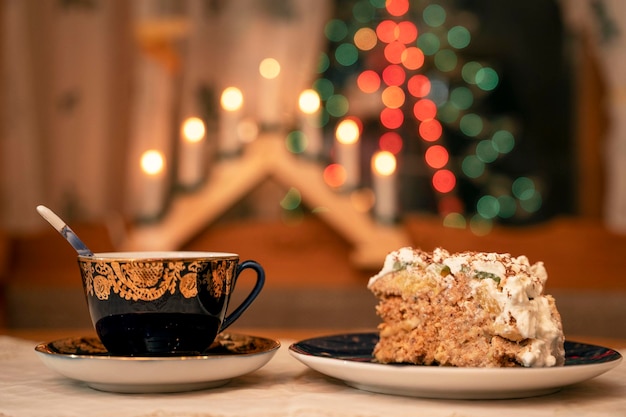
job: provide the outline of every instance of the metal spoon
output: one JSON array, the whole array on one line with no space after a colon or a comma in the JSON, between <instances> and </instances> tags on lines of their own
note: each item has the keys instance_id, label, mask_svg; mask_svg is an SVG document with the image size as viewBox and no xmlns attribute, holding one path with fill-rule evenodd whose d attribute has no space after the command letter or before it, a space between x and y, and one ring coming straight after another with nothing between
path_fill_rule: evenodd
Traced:
<instances>
[{"instance_id":1,"label":"metal spoon","mask_svg":"<svg viewBox=\"0 0 626 417\"><path fill-rule=\"evenodd\" d=\"M39 205L36 209L40 215L62 235L76 251L80 256L94 256L93 252L84 244L70 227L58 216L51 210L43 205Z\"/></svg>"}]
</instances>

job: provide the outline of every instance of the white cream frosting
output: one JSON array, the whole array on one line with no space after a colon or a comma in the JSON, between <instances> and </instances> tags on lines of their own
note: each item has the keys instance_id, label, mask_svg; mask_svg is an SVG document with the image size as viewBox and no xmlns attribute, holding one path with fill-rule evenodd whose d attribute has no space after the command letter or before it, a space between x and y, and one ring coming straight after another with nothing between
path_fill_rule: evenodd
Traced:
<instances>
[{"instance_id":1,"label":"white cream frosting","mask_svg":"<svg viewBox=\"0 0 626 417\"><path fill-rule=\"evenodd\" d=\"M526 351L518 358L524 366L531 367L554 366L557 360L558 345L563 339L562 331L559 320L552 317L550 303L543 293L548 274L542 262L531 264L525 256L514 257L509 254L467 252L451 254L444 249L438 248L430 253L408 247L404 247L387 255L382 270L370 279L368 287L381 277L391 272L405 268L409 270L418 267L426 270L430 279L436 278L446 286L453 285L455 275L462 271L467 274L475 275L477 279L472 280L472 290L488 294L498 305L498 313L494 323L494 334L513 341L529 340ZM441 272L441 265L447 266L450 271L445 277ZM439 265L433 269L432 264Z\"/></svg>"}]
</instances>

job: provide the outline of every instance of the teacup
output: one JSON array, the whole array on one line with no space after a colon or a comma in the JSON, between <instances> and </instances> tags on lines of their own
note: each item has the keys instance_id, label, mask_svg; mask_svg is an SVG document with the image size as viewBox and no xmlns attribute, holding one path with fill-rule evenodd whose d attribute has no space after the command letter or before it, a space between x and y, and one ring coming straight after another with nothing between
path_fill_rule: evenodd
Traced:
<instances>
[{"instance_id":1,"label":"teacup","mask_svg":"<svg viewBox=\"0 0 626 417\"><path fill-rule=\"evenodd\" d=\"M119 252L97 253L93 256L79 256L78 261L90 315L96 331L103 344L111 354L129 356L196 355L208 348L219 333L235 322L261 292L265 279L265 274L261 265L250 259L239 263L239 256L235 253L167 251L162 252ZM256 271L256 283L245 299L226 316L230 298L238 278L246 268Z\"/></svg>"}]
</instances>

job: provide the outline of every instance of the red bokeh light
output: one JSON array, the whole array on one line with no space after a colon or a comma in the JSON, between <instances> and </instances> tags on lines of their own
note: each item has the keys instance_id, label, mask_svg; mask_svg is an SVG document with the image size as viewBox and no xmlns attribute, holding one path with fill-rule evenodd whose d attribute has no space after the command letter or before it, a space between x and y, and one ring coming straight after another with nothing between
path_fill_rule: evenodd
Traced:
<instances>
[{"instance_id":1,"label":"red bokeh light","mask_svg":"<svg viewBox=\"0 0 626 417\"><path fill-rule=\"evenodd\" d=\"M410 94L415 97L425 97L430 93L431 85L430 81L425 75L419 74L413 76L408 80L407 84L407 88Z\"/></svg>"},{"instance_id":2,"label":"red bokeh light","mask_svg":"<svg viewBox=\"0 0 626 417\"><path fill-rule=\"evenodd\" d=\"M401 16L407 13L409 8L409 4L408 0L386 0L385 6L389 14L393 16Z\"/></svg>"},{"instance_id":3,"label":"red bokeh light","mask_svg":"<svg viewBox=\"0 0 626 417\"><path fill-rule=\"evenodd\" d=\"M329 165L324 169L323 174L323 179L327 185L333 188L337 188L341 186L345 183L347 174L345 169L342 165L334 163Z\"/></svg>"},{"instance_id":4,"label":"red bokeh light","mask_svg":"<svg viewBox=\"0 0 626 417\"><path fill-rule=\"evenodd\" d=\"M434 119L437 113L437 107L435 103L431 100L427 99L422 99L417 101L414 105L413 111L414 115L418 120L423 121Z\"/></svg>"},{"instance_id":5,"label":"red bokeh light","mask_svg":"<svg viewBox=\"0 0 626 417\"><path fill-rule=\"evenodd\" d=\"M396 40L404 44L409 44L413 42L417 39L418 30L415 24L409 21L403 21L398 23L396 30Z\"/></svg>"},{"instance_id":6,"label":"red bokeh light","mask_svg":"<svg viewBox=\"0 0 626 417\"><path fill-rule=\"evenodd\" d=\"M443 131L440 122L435 119L432 119L421 122L418 129L420 137L424 140L429 142L433 142L437 140L441 137Z\"/></svg>"},{"instance_id":7,"label":"red bokeh light","mask_svg":"<svg viewBox=\"0 0 626 417\"><path fill-rule=\"evenodd\" d=\"M406 74L404 70L401 66L392 64L385 67L382 73L382 78L385 83L390 86L399 86L403 84L406 78Z\"/></svg>"},{"instance_id":8,"label":"red bokeh light","mask_svg":"<svg viewBox=\"0 0 626 417\"><path fill-rule=\"evenodd\" d=\"M357 81L357 85L361 91L367 93L371 93L375 92L380 88L381 80L379 75L375 71L371 70L365 70L358 76Z\"/></svg>"},{"instance_id":9,"label":"red bokeh light","mask_svg":"<svg viewBox=\"0 0 626 417\"><path fill-rule=\"evenodd\" d=\"M384 49L384 53L385 59L389 62L393 64L402 64L402 55L406 48L406 46L400 42L394 41L387 45Z\"/></svg>"},{"instance_id":10,"label":"red bokeh light","mask_svg":"<svg viewBox=\"0 0 626 417\"><path fill-rule=\"evenodd\" d=\"M447 193L451 191L455 188L456 184L456 177L450 170L442 169L437 171L433 174L432 181L433 188L437 191L441 193Z\"/></svg>"},{"instance_id":11,"label":"red bokeh light","mask_svg":"<svg viewBox=\"0 0 626 417\"><path fill-rule=\"evenodd\" d=\"M449 158L449 154L446 148L440 145L433 145L428 148L425 153L425 160L427 164L431 167L436 169L443 168L448 162Z\"/></svg>"},{"instance_id":12,"label":"red bokeh light","mask_svg":"<svg viewBox=\"0 0 626 417\"><path fill-rule=\"evenodd\" d=\"M404 117L403 113L400 109L384 108L380 114L380 118L381 122L386 128L391 129L397 129L402 125L404 121Z\"/></svg>"},{"instance_id":13,"label":"red bokeh light","mask_svg":"<svg viewBox=\"0 0 626 417\"><path fill-rule=\"evenodd\" d=\"M394 132L386 132L380 137L379 142L379 149L390 152L395 155L399 154L402 149L403 145L403 141L401 137L398 133Z\"/></svg>"},{"instance_id":14,"label":"red bokeh light","mask_svg":"<svg viewBox=\"0 0 626 417\"><path fill-rule=\"evenodd\" d=\"M458 197L454 195L444 195L439 201L438 205L439 213L445 216L446 215L452 213L462 213L464 210L464 205L462 201Z\"/></svg>"},{"instance_id":15,"label":"red bokeh light","mask_svg":"<svg viewBox=\"0 0 626 417\"><path fill-rule=\"evenodd\" d=\"M391 20L385 20L380 22L376 28L376 34L379 40L385 43L391 43L397 39L397 23Z\"/></svg>"}]
</instances>

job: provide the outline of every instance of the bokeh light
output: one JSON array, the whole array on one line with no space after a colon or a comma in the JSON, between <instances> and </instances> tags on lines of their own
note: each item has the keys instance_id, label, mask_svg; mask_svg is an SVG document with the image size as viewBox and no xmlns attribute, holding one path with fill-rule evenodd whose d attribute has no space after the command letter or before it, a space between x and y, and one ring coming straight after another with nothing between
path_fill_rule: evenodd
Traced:
<instances>
[{"instance_id":1,"label":"bokeh light","mask_svg":"<svg viewBox=\"0 0 626 417\"><path fill-rule=\"evenodd\" d=\"M295 154L298 154L304 152L306 148L308 143L306 135L302 131L296 130L298 131L293 131L288 134L285 139L285 145L288 150L289 151Z\"/></svg>"},{"instance_id":2,"label":"bokeh light","mask_svg":"<svg viewBox=\"0 0 626 417\"><path fill-rule=\"evenodd\" d=\"M349 104L348 99L344 96L339 94L335 94L327 99L326 104L326 109L331 116L337 117L341 117L348 113L349 108Z\"/></svg>"},{"instance_id":3,"label":"bokeh light","mask_svg":"<svg viewBox=\"0 0 626 417\"><path fill-rule=\"evenodd\" d=\"M291 187L287 192L280 202L281 207L286 210L293 210L297 209L300 205L302 201L301 193L298 189Z\"/></svg>"},{"instance_id":4,"label":"bokeh light","mask_svg":"<svg viewBox=\"0 0 626 417\"><path fill-rule=\"evenodd\" d=\"M397 86L389 86L383 90L381 98L384 105L392 109L398 109L404 104L405 100L405 94L403 89Z\"/></svg>"},{"instance_id":5,"label":"bokeh light","mask_svg":"<svg viewBox=\"0 0 626 417\"><path fill-rule=\"evenodd\" d=\"M468 155L462 160L461 167L462 171L466 176L470 178L474 178L474 179L479 177L484 173L485 169L485 164L479 159L474 155Z\"/></svg>"},{"instance_id":6,"label":"bokeh light","mask_svg":"<svg viewBox=\"0 0 626 417\"><path fill-rule=\"evenodd\" d=\"M377 25L376 30L376 34L378 38L381 42L387 43L391 43L397 39L397 23L391 20L383 20Z\"/></svg>"},{"instance_id":7,"label":"bokeh light","mask_svg":"<svg viewBox=\"0 0 626 417\"><path fill-rule=\"evenodd\" d=\"M380 76L375 71L371 70L364 70L357 78L357 85L362 92L369 93L373 93L377 91L380 87L381 81Z\"/></svg>"},{"instance_id":8,"label":"bokeh light","mask_svg":"<svg viewBox=\"0 0 626 417\"><path fill-rule=\"evenodd\" d=\"M456 184L456 177L450 170L442 169L435 172L432 177L432 184L434 189L439 192L443 194L451 192L455 188Z\"/></svg>"},{"instance_id":9,"label":"bokeh light","mask_svg":"<svg viewBox=\"0 0 626 417\"><path fill-rule=\"evenodd\" d=\"M359 140L360 134L360 128L357 122L353 119L348 118L343 120L339 122L336 128L335 135L338 141L343 144L351 144L355 143Z\"/></svg>"},{"instance_id":10,"label":"bokeh light","mask_svg":"<svg viewBox=\"0 0 626 417\"><path fill-rule=\"evenodd\" d=\"M259 68L259 72L262 77L266 79L273 79L277 78L280 73L281 69L280 63L276 59L272 58L266 58L261 61Z\"/></svg>"},{"instance_id":11,"label":"bokeh light","mask_svg":"<svg viewBox=\"0 0 626 417\"><path fill-rule=\"evenodd\" d=\"M396 170L397 163L394 154L388 151L378 151L373 155L372 160L372 169L377 173L383 176L389 176L393 174Z\"/></svg>"},{"instance_id":12,"label":"bokeh light","mask_svg":"<svg viewBox=\"0 0 626 417\"><path fill-rule=\"evenodd\" d=\"M432 27L438 27L444 24L446 19L446 13L445 9L441 6L437 4L430 4L424 8L423 14L422 14L424 22L428 25Z\"/></svg>"},{"instance_id":13,"label":"bokeh light","mask_svg":"<svg viewBox=\"0 0 626 417\"><path fill-rule=\"evenodd\" d=\"M426 99L421 99L416 101L413 108L413 113L416 119L422 121L431 120L429 119L434 119L437 113L437 108L435 104L432 100Z\"/></svg>"},{"instance_id":14,"label":"bokeh light","mask_svg":"<svg viewBox=\"0 0 626 417\"><path fill-rule=\"evenodd\" d=\"M462 26L454 26L448 31L447 36L448 44L454 48L458 49L462 49L466 47L470 44L471 39L471 35L468 29Z\"/></svg>"},{"instance_id":15,"label":"bokeh light","mask_svg":"<svg viewBox=\"0 0 626 417\"><path fill-rule=\"evenodd\" d=\"M358 29L354 36L354 43L357 48L363 51L368 51L373 49L377 44L378 40L376 34L374 30L368 27Z\"/></svg>"},{"instance_id":16,"label":"bokeh light","mask_svg":"<svg viewBox=\"0 0 626 417\"><path fill-rule=\"evenodd\" d=\"M386 0L386 8L389 14L396 17L401 16L407 13L409 8L409 0Z\"/></svg>"},{"instance_id":17,"label":"bokeh light","mask_svg":"<svg viewBox=\"0 0 626 417\"><path fill-rule=\"evenodd\" d=\"M494 90L497 86L499 82L499 77L497 73L493 68L483 67L477 71L475 77L476 85L481 89L485 91L490 91Z\"/></svg>"},{"instance_id":18,"label":"bokeh light","mask_svg":"<svg viewBox=\"0 0 626 417\"><path fill-rule=\"evenodd\" d=\"M356 63L358 59L358 49L351 43L343 43L336 48L335 53L335 58L339 64L348 67Z\"/></svg>"},{"instance_id":19,"label":"bokeh light","mask_svg":"<svg viewBox=\"0 0 626 417\"><path fill-rule=\"evenodd\" d=\"M221 105L225 110L230 111L235 111L241 108L243 104L243 96L242 91L235 87L228 87L223 90L220 100Z\"/></svg>"},{"instance_id":20,"label":"bokeh light","mask_svg":"<svg viewBox=\"0 0 626 417\"><path fill-rule=\"evenodd\" d=\"M427 96L430 92L431 88L431 83L427 76L421 74L417 74L409 78L407 85L407 89L411 95L418 98Z\"/></svg>"},{"instance_id":21,"label":"bokeh light","mask_svg":"<svg viewBox=\"0 0 626 417\"><path fill-rule=\"evenodd\" d=\"M406 45L415 42L418 36L418 30L414 23L409 21L402 21L397 24L396 31L396 40Z\"/></svg>"},{"instance_id":22,"label":"bokeh light","mask_svg":"<svg viewBox=\"0 0 626 417\"><path fill-rule=\"evenodd\" d=\"M399 86L403 84L406 78L406 73L402 67L398 65L393 65L393 64L385 67L382 72L382 78L385 83L389 86Z\"/></svg>"},{"instance_id":23,"label":"bokeh light","mask_svg":"<svg viewBox=\"0 0 626 417\"><path fill-rule=\"evenodd\" d=\"M396 155L399 154L402 149L403 145L403 141L401 137L398 133L394 132L386 132L379 138L379 148L382 150L388 151Z\"/></svg>"},{"instance_id":24,"label":"bokeh light","mask_svg":"<svg viewBox=\"0 0 626 417\"><path fill-rule=\"evenodd\" d=\"M386 45L384 49L384 53L385 59L389 62L393 64L402 64L402 56L405 50L406 50L406 46L402 43L398 41L394 41Z\"/></svg>"},{"instance_id":25,"label":"bokeh light","mask_svg":"<svg viewBox=\"0 0 626 417\"><path fill-rule=\"evenodd\" d=\"M428 147L425 153L425 160L428 165L432 168L436 169L443 168L448 162L449 158L449 154L446 148L440 145L435 145Z\"/></svg>"},{"instance_id":26,"label":"bokeh light","mask_svg":"<svg viewBox=\"0 0 626 417\"><path fill-rule=\"evenodd\" d=\"M345 22L339 19L332 19L325 25L324 32L325 36L331 41L335 42L339 42L343 40L347 36L348 32L348 28Z\"/></svg>"},{"instance_id":27,"label":"bokeh light","mask_svg":"<svg viewBox=\"0 0 626 417\"><path fill-rule=\"evenodd\" d=\"M380 118L381 122L386 128L391 129L397 129L403 124L404 120L404 115L401 109L384 108L380 114Z\"/></svg>"},{"instance_id":28,"label":"bokeh light","mask_svg":"<svg viewBox=\"0 0 626 417\"><path fill-rule=\"evenodd\" d=\"M500 153L505 154L509 152L513 149L515 144L515 140L512 133L506 130L500 130L495 132L492 136L492 143L495 149Z\"/></svg>"},{"instance_id":29,"label":"bokeh light","mask_svg":"<svg viewBox=\"0 0 626 417\"><path fill-rule=\"evenodd\" d=\"M182 130L182 135L185 141L195 143L199 142L204 139L206 130L204 122L200 118L196 117L190 117L185 119L182 125L181 132Z\"/></svg>"},{"instance_id":30,"label":"bokeh light","mask_svg":"<svg viewBox=\"0 0 626 417\"><path fill-rule=\"evenodd\" d=\"M401 62L403 66L410 70L416 70L422 67L424 63L424 54L419 48L415 47L408 47L401 53Z\"/></svg>"},{"instance_id":31,"label":"bokeh light","mask_svg":"<svg viewBox=\"0 0 626 417\"><path fill-rule=\"evenodd\" d=\"M346 170L342 165L334 163L329 165L324 169L323 173L323 177L324 181L329 187L334 188L339 188L345 183L347 176Z\"/></svg>"},{"instance_id":32,"label":"bokeh light","mask_svg":"<svg viewBox=\"0 0 626 417\"><path fill-rule=\"evenodd\" d=\"M300 95L298 101L300 110L304 113L308 114L312 114L316 113L319 109L321 104L319 95L315 90L311 89L305 89Z\"/></svg>"},{"instance_id":33,"label":"bokeh light","mask_svg":"<svg viewBox=\"0 0 626 417\"><path fill-rule=\"evenodd\" d=\"M428 142L433 142L438 140L442 136L443 129L439 121L435 119L429 119L431 120L426 120L420 123L418 130L420 137L424 140Z\"/></svg>"},{"instance_id":34,"label":"bokeh light","mask_svg":"<svg viewBox=\"0 0 626 417\"><path fill-rule=\"evenodd\" d=\"M452 71L456 68L458 61L458 57L454 51L447 49L443 49L435 53L434 62L436 67L442 72L448 72Z\"/></svg>"},{"instance_id":35,"label":"bokeh light","mask_svg":"<svg viewBox=\"0 0 626 417\"><path fill-rule=\"evenodd\" d=\"M427 32L420 34L417 40L417 47L421 49L425 55L429 56L433 55L440 50L441 44L440 40L436 35L432 33Z\"/></svg>"},{"instance_id":36,"label":"bokeh light","mask_svg":"<svg viewBox=\"0 0 626 417\"><path fill-rule=\"evenodd\" d=\"M482 132L483 128L483 122L482 118L478 115L474 113L469 113L461 117L460 124L460 129L465 135L470 137L474 137L478 135Z\"/></svg>"},{"instance_id":37,"label":"bokeh light","mask_svg":"<svg viewBox=\"0 0 626 417\"><path fill-rule=\"evenodd\" d=\"M159 174L164 171L165 163L165 157L160 151L152 149L153 150L148 150L143 153L140 158L140 166L143 172L150 176L154 176Z\"/></svg>"}]
</instances>

